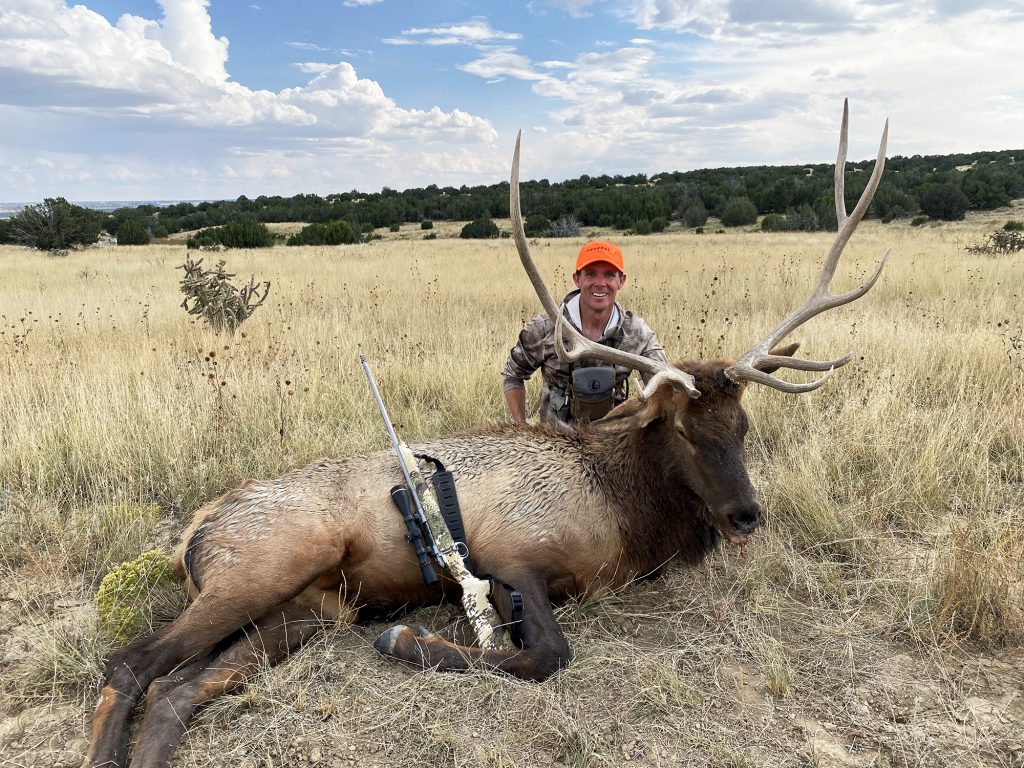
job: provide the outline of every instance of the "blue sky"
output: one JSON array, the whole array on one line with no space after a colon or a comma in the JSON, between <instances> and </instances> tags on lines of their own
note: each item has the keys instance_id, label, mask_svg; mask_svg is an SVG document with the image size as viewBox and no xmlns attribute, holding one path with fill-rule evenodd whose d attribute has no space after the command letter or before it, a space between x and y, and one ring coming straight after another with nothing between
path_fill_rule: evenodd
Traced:
<instances>
[{"instance_id":1,"label":"blue sky","mask_svg":"<svg viewBox=\"0 0 1024 768\"><path fill-rule=\"evenodd\" d=\"M1024 0L533 0L527 3L375 0L121 0L0 0L0 201L34 201L57 194L73 200L208 199L442 185L487 184L506 179L516 130L523 129L523 177L559 180L584 174L631 173L756 164L833 162L843 97L851 103L851 160L873 156L884 119L891 118L890 155L1024 148Z\"/></svg>"}]
</instances>

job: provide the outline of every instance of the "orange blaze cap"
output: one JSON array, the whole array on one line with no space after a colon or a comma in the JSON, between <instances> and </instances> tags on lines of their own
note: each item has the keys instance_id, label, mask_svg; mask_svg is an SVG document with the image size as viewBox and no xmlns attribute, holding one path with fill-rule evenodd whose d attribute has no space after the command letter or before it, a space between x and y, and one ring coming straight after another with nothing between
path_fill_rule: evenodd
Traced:
<instances>
[{"instance_id":1,"label":"orange blaze cap","mask_svg":"<svg viewBox=\"0 0 1024 768\"><path fill-rule=\"evenodd\" d=\"M611 243L602 241L593 241L585 244L580 250L576 264L576 272L595 262L606 262L617 268L620 273L625 273L622 253L619 247Z\"/></svg>"}]
</instances>

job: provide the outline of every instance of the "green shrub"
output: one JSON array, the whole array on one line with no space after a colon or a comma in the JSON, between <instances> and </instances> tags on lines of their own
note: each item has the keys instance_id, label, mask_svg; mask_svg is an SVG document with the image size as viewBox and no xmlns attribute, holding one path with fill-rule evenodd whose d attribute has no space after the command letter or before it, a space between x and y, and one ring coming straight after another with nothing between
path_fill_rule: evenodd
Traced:
<instances>
[{"instance_id":1,"label":"green shrub","mask_svg":"<svg viewBox=\"0 0 1024 768\"><path fill-rule=\"evenodd\" d=\"M692 228L701 227L707 222L708 217L708 213L705 207L701 201L695 201L685 208L682 214L682 219L687 226Z\"/></svg>"},{"instance_id":2,"label":"green shrub","mask_svg":"<svg viewBox=\"0 0 1024 768\"><path fill-rule=\"evenodd\" d=\"M1003 230L1008 231L1024 231L1024 221L1014 220L1009 220L1003 225Z\"/></svg>"},{"instance_id":3,"label":"green shrub","mask_svg":"<svg viewBox=\"0 0 1024 768\"><path fill-rule=\"evenodd\" d=\"M496 224L488 216L473 221L465 225L461 230L460 237L464 239L484 239L495 238L499 236L499 230Z\"/></svg>"},{"instance_id":4,"label":"green shrub","mask_svg":"<svg viewBox=\"0 0 1024 768\"><path fill-rule=\"evenodd\" d=\"M546 234L550 237L559 238L578 237L582 235L582 227L577 217L571 214L563 214L558 220L551 224Z\"/></svg>"},{"instance_id":5,"label":"green shrub","mask_svg":"<svg viewBox=\"0 0 1024 768\"><path fill-rule=\"evenodd\" d=\"M121 225L117 234L117 243L120 246L135 245L146 245L150 243L150 235L143 222L137 219L127 219Z\"/></svg>"},{"instance_id":6,"label":"green shrub","mask_svg":"<svg viewBox=\"0 0 1024 768\"><path fill-rule=\"evenodd\" d=\"M786 219L791 230L809 232L819 231L821 228L818 217L814 210L810 205L805 203L799 206L794 210L787 213Z\"/></svg>"},{"instance_id":7,"label":"green shrub","mask_svg":"<svg viewBox=\"0 0 1024 768\"><path fill-rule=\"evenodd\" d=\"M648 219L644 218L635 222L633 230L637 235L647 235L651 233L652 229L652 224Z\"/></svg>"},{"instance_id":8,"label":"green shrub","mask_svg":"<svg viewBox=\"0 0 1024 768\"><path fill-rule=\"evenodd\" d=\"M288 238L287 245L291 246L304 245L335 245L356 243L358 239L355 233L345 220L331 220L325 224L312 224L305 227L297 233Z\"/></svg>"},{"instance_id":9,"label":"green shrub","mask_svg":"<svg viewBox=\"0 0 1024 768\"><path fill-rule=\"evenodd\" d=\"M45 198L42 204L27 206L18 214L11 219L8 225L8 238L13 242L56 253L64 252L73 247L93 244L97 241L102 227L103 213L72 204L63 198Z\"/></svg>"},{"instance_id":10,"label":"green shrub","mask_svg":"<svg viewBox=\"0 0 1024 768\"><path fill-rule=\"evenodd\" d=\"M433 229L433 221L429 220L422 220L420 223L421 230L428 230Z\"/></svg>"},{"instance_id":11,"label":"green shrub","mask_svg":"<svg viewBox=\"0 0 1024 768\"><path fill-rule=\"evenodd\" d=\"M811 206L817 218L819 225L822 230L833 231L837 231L838 225L834 201L833 196L822 196L817 198Z\"/></svg>"},{"instance_id":12,"label":"green shrub","mask_svg":"<svg viewBox=\"0 0 1024 768\"><path fill-rule=\"evenodd\" d=\"M749 225L755 223L757 218L757 209L753 202L747 197L739 197L731 199L726 203L721 216L721 220L723 225L731 227Z\"/></svg>"},{"instance_id":13,"label":"green shrub","mask_svg":"<svg viewBox=\"0 0 1024 768\"><path fill-rule=\"evenodd\" d=\"M436 240L437 238L437 233L435 232L430 232L423 237L424 240Z\"/></svg>"},{"instance_id":14,"label":"green shrub","mask_svg":"<svg viewBox=\"0 0 1024 768\"><path fill-rule=\"evenodd\" d=\"M920 226L926 223L930 220L928 216L924 215L920 215L915 217L911 220L911 226Z\"/></svg>"},{"instance_id":15,"label":"green shrub","mask_svg":"<svg viewBox=\"0 0 1024 768\"><path fill-rule=\"evenodd\" d=\"M395 233L400 231L400 224L398 223L392 223L389 227L389 232Z\"/></svg>"},{"instance_id":16,"label":"green shrub","mask_svg":"<svg viewBox=\"0 0 1024 768\"><path fill-rule=\"evenodd\" d=\"M223 246L227 248L260 248L272 246L275 238L266 225L249 216L239 216L227 222L224 226L204 229L189 237L185 244L191 249L206 247Z\"/></svg>"},{"instance_id":17,"label":"green shrub","mask_svg":"<svg viewBox=\"0 0 1024 768\"><path fill-rule=\"evenodd\" d=\"M542 214L532 214L527 216L524 226L524 230L527 236L532 237L542 236L546 234L552 225L550 220Z\"/></svg>"},{"instance_id":18,"label":"green shrub","mask_svg":"<svg viewBox=\"0 0 1024 768\"><path fill-rule=\"evenodd\" d=\"M651 220L650 227L651 225L651 231L657 233L663 232L668 227L668 221L666 217L662 216L658 216Z\"/></svg>"},{"instance_id":19,"label":"green shrub","mask_svg":"<svg viewBox=\"0 0 1024 768\"><path fill-rule=\"evenodd\" d=\"M761 230L767 232L778 232L789 231L791 227L785 216L775 213L767 214L762 220L761 225Z\"/></svg>"},{"instance_id":20,"label":"green shrub","mask_svg":"<svg viewBox=\"0 0 1024 768\"><path fill-rule=\"evenodd\" d=\"M969 199L959 186L950 182L929 185L922 194L920 200L921 212L931 218L950 221L963 219L969 206Z\"/></svg>"},{"instance_id":21,"label":"green shrub","mask_svg":"<svg viewBox=\"0 0 1024 768\"><path fill-rule=\"evenodd\" d=\"M982 244L966 246L966 250L973 253L996 254L1009 254L1024 251L1024 232L1008 231L1004 229L991 233Z\"/></svg>"}]
</instances>

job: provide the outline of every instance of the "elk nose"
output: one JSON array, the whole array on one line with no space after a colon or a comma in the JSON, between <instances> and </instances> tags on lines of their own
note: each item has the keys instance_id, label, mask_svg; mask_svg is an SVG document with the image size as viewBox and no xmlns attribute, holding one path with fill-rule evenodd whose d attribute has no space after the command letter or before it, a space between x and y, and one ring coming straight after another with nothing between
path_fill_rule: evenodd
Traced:
<instances>
[{"instance_id":1,"label":"elk nose","mask_svg":"<svg viewBox=\"0 0 1024 768\"><path fill-rule=\"evenodd\" d=\"M737 533L744 534L748 534L754 531L760 522L760 506L756 503L736 510L727 517Z\"/></svg>"}]
</instances>

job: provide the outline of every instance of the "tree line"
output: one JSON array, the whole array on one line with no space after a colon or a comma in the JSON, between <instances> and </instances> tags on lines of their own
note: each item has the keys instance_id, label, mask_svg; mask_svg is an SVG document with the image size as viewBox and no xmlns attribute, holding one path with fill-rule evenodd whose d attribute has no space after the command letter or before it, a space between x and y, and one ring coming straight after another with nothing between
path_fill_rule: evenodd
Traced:
<instances>
[{"instance_id":1,"label":"tree line","mask_svg":"<svg viewBox=\"0 0 1024 768\"><path fill-rule=\"evenodd\" d=\"M259 223L304 222L310 226L290 239L291 244L329 244L358 241L385 227L394 230L406 223L442 221L474 221L470 236L496 236L497 231L480 222L508 217L508 182L493 185L413 188L401 192L386 187L377 193L346 192L324 195L267 196L165 206L141 205L104 213L75 206L62 198L50 198L0 223L0 242L26 243L52 251L96 241L103 230L124 244L140 244L183 231L200 230L193 245L232 245L241 232L268 245L274 240ZM643 234L663 229L672 220L693 228L703 226L712 215L725 226L747 226L763 216L764 229L834 229L833 172L830 164L790 166L755 166L647 174L587 176L553 183L545 179L521 182L521 200L529 236L578 232L580 227L600 226ZM891 158L868 214L886 222L905 217L925 216L941 220L961 220L968 210L986 210L1009 205L1012 199L1024 196L1024 149L993 152ZM845 192L849 206L856 202L868 178L873 161L847 162Z\"/></svg>"}]
</instances>

